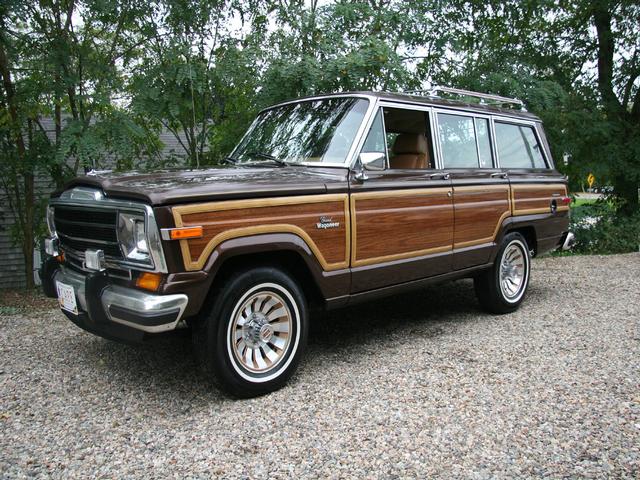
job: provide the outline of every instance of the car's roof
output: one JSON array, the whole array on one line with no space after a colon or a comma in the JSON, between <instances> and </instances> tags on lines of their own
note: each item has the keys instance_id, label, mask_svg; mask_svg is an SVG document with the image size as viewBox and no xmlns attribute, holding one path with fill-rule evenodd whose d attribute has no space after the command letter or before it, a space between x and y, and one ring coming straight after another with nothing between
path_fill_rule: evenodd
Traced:
<instances>
[{"instance_id":1,"label":"car's roof","mask_svg":"<svg viewBox=\"0 0 640 480\"><path fill-rule=\"evenodd\" d=\"M525 118L529 120L540 121L539 117L532 113L514 108L505 108L491 104L471 103L439 97L408 93L369 91L351 91L344 92L321 94L294 99L279 103L270 107L269 108L293 102L315 99L335 97L356 96L360 96L375 97L379 99L397 103L401 103L413 105L421 105L450 108L463 108L464 110L475 111L481 113Z\"/></svg>"}]
</instances>

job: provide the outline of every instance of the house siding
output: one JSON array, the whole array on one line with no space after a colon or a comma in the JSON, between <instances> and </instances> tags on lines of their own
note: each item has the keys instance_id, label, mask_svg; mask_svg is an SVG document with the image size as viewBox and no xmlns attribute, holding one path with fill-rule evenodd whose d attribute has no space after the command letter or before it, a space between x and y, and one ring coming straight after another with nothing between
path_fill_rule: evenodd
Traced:
<instances>
[{"instance_id":1,"label":"house siding","mask_svg":"<svg viewBox=\"0 0 640 480\"><path fill-rule=\"evenodd\" d=\"M8 208L0 204L0 263L1 267L0 284L0 289L13 288L22 288L25 286L24 261L23 256L19 248L13 245L10 233L14 220Z\"/></svg>"}]
</instances>

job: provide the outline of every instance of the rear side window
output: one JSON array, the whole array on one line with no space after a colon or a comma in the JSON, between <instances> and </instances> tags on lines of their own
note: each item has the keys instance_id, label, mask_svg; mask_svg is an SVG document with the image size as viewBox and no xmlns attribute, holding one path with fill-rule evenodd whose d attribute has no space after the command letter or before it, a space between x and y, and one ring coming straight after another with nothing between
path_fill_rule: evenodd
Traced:
<instances>
[{"instance_id":1,"label":"rear side window","mask_svg":"<svg viewBox=\"0 0 640 480\"><path fill-rule=\"evenodd\" d=\"M501 167L506 168L546 168L540 145L538 142L532 127L528 126L511 124L499 122L495 122L496 144Z\"/></svg>"},{"instance_id":2,"label":"rear side window","mask_svg":"<svg viewBox=\"0 0 640 480\"><path fill-rule=\"evenodd\" d=\"M485 118L438 113L438 130L444 168L492 168L492 163L491 145L489 135L489 122Z\"/></svg>"}]
</instances>

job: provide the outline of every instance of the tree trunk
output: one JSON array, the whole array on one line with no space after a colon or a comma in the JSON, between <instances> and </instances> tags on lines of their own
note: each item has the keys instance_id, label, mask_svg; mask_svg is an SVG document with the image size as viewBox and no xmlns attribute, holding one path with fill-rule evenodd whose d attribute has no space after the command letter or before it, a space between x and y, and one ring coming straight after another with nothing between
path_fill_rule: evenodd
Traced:
<instances>
[{"instance_id":1,"label":"tree trunk","mask_svg":"<svg viewBox=\"0 0 640 480\"><path fill-rule=\"evenodd\" d=\"M597 35L597 53L598 87L604 108L610 121L619 123L625 132L625 137L622 141L626 141L629 135L633 138L635 128L629 128L629 123L634 124L634 112L628 113L625 106L617 98L614 88L614 82L615 42L612 30L612 15L608 2L592 2L592 16ZM639 211L638 188L638 179L633 177L630 172L625 171L630 163L628 159L620 158L613 170L614 194L623 201L618 213L627 216L633 215Z\"/></svg>"},{"instance_id":2,"label":"tree trunk","mask_svg":"<svg viewBox=\"0 0 640 480\"><path fill-rule=\"evenodd\" d=\"M17 104L15 96L15 89L11 79L11 75L8 60L4 46L4 38L0 37L0 74L2 78L10 118L12 123L14 138L17 148L18 155L21 161L24 161L25 151L25 147L24 140L22 136L20 120L18 115Z\"/></svg>"},{"instance_id":3,"label":"tree trunk","mask_svg":"<svg viewBox=\"0 0 640 480\"><path fill-rule=\"evenodd\" d=\"M31 289L35 288L34 277L34 270L33 253L35 241L33 228L34 222L34 211L35 191L34 176L28 173L24 178L25 222L25 226L21 240L25 267L25 272L26 288Z\"/></svg>"},{"instance_id":4,"label":"tree trunk","mask_svg":"<svg viewBox=\"0 0 640 480\"><path fill-rule=\"evenodd\" d=\"M639 185L636 181L630 180L628 176L620 175L614 179L614 191L616 195L624 201L618 212L625 216L630 216L640 212L640 206L638 192Z\"/></svg>"},{"instance_id":5,"label":"tree trunk","mask_svg":"<svg viewBox=\"0 0 640 480\"><path fill-rule=\"evenodd\" d=\"M34 288L33 263L34 231L33 232L34 218L35 185L32 165L27 165L25 142L23 136L22 125L18 110L17 102L15 94L15 87L12 81L8 58L4 46L6 41L0 31L0 72L10 119L19 162L21 168L17 169L16 175L22 176L22 198L20 198L20 190L17 186L19 179L16 178L16 189L17 197L15 201L24 205L22 218L16 218L21 231L21 249L24 256L26 284L27 288Z\"/></svg>"},{"instance_id":6,"label":"tree trunk","mask_svg":"<svg viewBox=\"0 0 640 480\"><path fill-rule=\"evenodd\" d=\"M34 220L35 214L35 178L33 166L25 166L23 173L23 191L24 209L23 236L22 240L24 260L25 264L26 288L31 289L35 287L33 272L34 268L33 257L33 251L35 244ZM27 131L29 146L33 145L33 120L27 119Z\"/></svg>"}]
</instances>

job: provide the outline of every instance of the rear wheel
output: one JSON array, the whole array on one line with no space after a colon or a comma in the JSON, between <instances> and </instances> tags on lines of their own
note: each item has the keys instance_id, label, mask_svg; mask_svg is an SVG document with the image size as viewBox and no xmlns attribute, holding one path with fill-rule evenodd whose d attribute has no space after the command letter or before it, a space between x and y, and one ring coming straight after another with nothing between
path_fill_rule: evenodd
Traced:
<instances>
[{"instance_id":1,"label":"rear wheel","mask_svg":"<svg viewBox=\"0 0 640 480\"><path fill-rule=\"evenodd\" d=\"M474 284L477 298L484 309L493 313L508 313L516 310L525 298L530 276L530 254L526 240L520 233L514 232L505 236L492 267L474 279Z\"/></svg>"},{"instance_id":2,"label":"rear wheel","mask_svg":"<svg viewBox=\"0 0 640 480\"><path fill-rule=\"evenodd\" d=\"M217 293L213 307L197 335L196 342L206 342L200 350L204 352L204 361L226 391L238 397L253 397L273 391L284 385L296 369L306 342L308 323L307 307L305 297L293 279L281 270L269 267L261 267L238 273L229 280Z\"/></svg>"}]
</instances>

